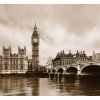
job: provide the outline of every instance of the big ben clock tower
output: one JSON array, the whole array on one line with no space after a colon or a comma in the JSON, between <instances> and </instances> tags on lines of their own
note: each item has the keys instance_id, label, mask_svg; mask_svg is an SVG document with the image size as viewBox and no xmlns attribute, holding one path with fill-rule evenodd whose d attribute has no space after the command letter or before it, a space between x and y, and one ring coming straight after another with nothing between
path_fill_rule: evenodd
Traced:
<instances>
[{"instance_id":1,"label":"big ben clock tower","mask_svg":"<svg viewBox=\"0 0 100 100\"><path fill-rule=\"evenodd\" d=\"M31 38L32 46L32 71L37 71L39 66L39 35L37 29L36 23L35 22L34 30Z\"/></svg>"}]
</instances>

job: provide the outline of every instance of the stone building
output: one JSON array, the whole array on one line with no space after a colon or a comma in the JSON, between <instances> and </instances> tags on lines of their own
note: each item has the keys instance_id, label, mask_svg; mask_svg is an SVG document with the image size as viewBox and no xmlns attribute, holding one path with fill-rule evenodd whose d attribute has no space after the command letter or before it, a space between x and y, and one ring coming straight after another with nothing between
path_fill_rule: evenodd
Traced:
<instances>
[{"instance_id":1,"label":"stone building","mask_svg":"<svg viewBox=\"0 0 100 100\"><path fill-rule=\"evenodd\" d=\"M2 56L0 54L0 73L2 70Z\"/></svg>"},{"instance_id":2,"label":"stone building","mask_svg":"<svg viewBox=\"0 0 100 100\"><path fill-rule=\"evenodd\" d=\"M93 51L92 60L94 61L96 61L100 62L100 53L96 53Z\"/></svg>"},{"instance_id":3,"label":"stone building","mask_svg":"<svg viewBox=\"0 0 100 100\"><path fill-rule=\"evenodd\" d=\"M68 54L67 54L63 51L65 50L62 51L58 53L57 54L55 58L55 59L52 60L53 65L54 67L59 66L64 66L73 64L87 62L88 60L88 58L86 54L85 55L85 51L81 52L80 52L77 50L76 54L72 54L70 50Z\"/></svg>"},{"instance_id":4,"label":"stone building","mask_svg":"<svg viewBox=\"0 0 100 100\"><path fill-rule=\"evenodd\" d=\"M13 54L11 50L11 47L6 48L4 47L3 46L2 53L3 53L1 57L0 55L0 73L3 74L9 74L13 73L17 74L26 73L26 72L28 68L27 58L26 53L26 47L23 48L25 49L20 49L22 48L18 47L18 52L16 55L15 53Z\"/></svg>"}]
</instances>

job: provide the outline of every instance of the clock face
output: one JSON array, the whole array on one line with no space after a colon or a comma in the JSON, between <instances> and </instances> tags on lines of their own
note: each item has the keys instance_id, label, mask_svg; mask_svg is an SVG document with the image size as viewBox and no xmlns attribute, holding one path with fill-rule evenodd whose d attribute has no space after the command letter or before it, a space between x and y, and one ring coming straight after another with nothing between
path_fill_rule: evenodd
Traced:
<instances>
[{"instance_id":1,"label":"clock face","mask_svg":"<svg viewBox=\"0 0 100 100\"><path fill-rule=\"evenodd\" d=\"M37 38L35 38L34 37L33 42L37 43L35 42L38 42Z\"/></svg>"}]
</instances>

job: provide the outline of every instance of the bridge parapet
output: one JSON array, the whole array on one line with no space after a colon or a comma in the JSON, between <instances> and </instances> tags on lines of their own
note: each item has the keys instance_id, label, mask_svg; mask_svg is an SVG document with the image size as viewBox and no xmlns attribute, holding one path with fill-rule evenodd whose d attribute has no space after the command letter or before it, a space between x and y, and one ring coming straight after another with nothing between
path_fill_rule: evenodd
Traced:
<instances>
[{"instance_id":1,"label":"bridge parapet","mask_svg":"<svg viewBox=\"0 0 100 100\"><path fill-rule=\"evenodd\" d=\"M81 74L81 70L85 67L91 65L99 65L100 67L100 62L92 61L88 62L86 62L82 63L72 64L64 66L56 66L58 67L51 66L53 67L46 69L49 70L51 73L54 69L56 73L57 73L59 69L63 69L63 73L65 73L68 68L73 67L77 68L78 70L78 74ZM47 70L47 72L48 72L48 71Z\"/></svg>"},{"instance_id":2,"label":"bridge parapet","mask_svg":"<svg viewBox=\"0 0 100 100\"><path fill-rule=\"evenodd\" d=\"M51 68L51 70L55 69L56 71L61 68L64 70L65 70L66 66L59 66Z\"/></svg>"}]
</instances>

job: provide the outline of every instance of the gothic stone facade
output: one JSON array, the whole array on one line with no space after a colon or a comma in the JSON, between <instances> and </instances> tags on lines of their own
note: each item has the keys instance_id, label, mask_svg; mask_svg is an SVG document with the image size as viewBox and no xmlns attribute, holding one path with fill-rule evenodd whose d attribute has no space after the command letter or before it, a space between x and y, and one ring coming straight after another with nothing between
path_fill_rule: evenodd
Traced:
<instances>
[{"instance_id":1,"label":"gothic stone facade","mask_svg":"<svg viewBox=\"0 0 100 100\"><path fill-rule=\"evenodd\" d=\"M64 50L60 52L56 55L55 59L52 60L53 66L55 67L60 66L64 66L73 64L86 62L90 60L89 59L85 53L85 51L81 52L78 51L78 49L76 54L72 54L70 50L68 54L65 54Z\"/></svg>"},{"instance_id":2,"label":"gothic stone facade","mask_svg":"<svg viewBox=\"0 0 100 100\"><path fill-rule=\"evenodd\" d=\"M36 24L35 24L33 33L31 38L32 48L32 59L28 59L28 57L26 55L26 47L23 48L25 49L20 49L22 48L18 47L18 52L16 55L15 53L13 54L11 50L11 47L6 48L4 47L3 46L2 55L0 55L0 74L12 74L10 73L17 74L22 74L20 73L24 74L28 72L32 72L37 71L37 70L39 66L39 35L38 33Z\"/></svg>"},{"instance_id":3,"label":"gothic stone facade","mask_svg":"<svg viewBox=\"0 0 100 100\"><path fill-rule=\"evenodd\" d=\"M26 73L26 72L28 68L27 58L26 53L26 47L23 48L25 49L20 49L20 47L18 47L18 54L13 53L15 54L13 54L11 48L12 47L5 48L4 46L3 49L2 53L3 53L1 57L0 55L0 73L3 74L9 74L13 73L17 74Z\"/></svg>"}]
</instances>

